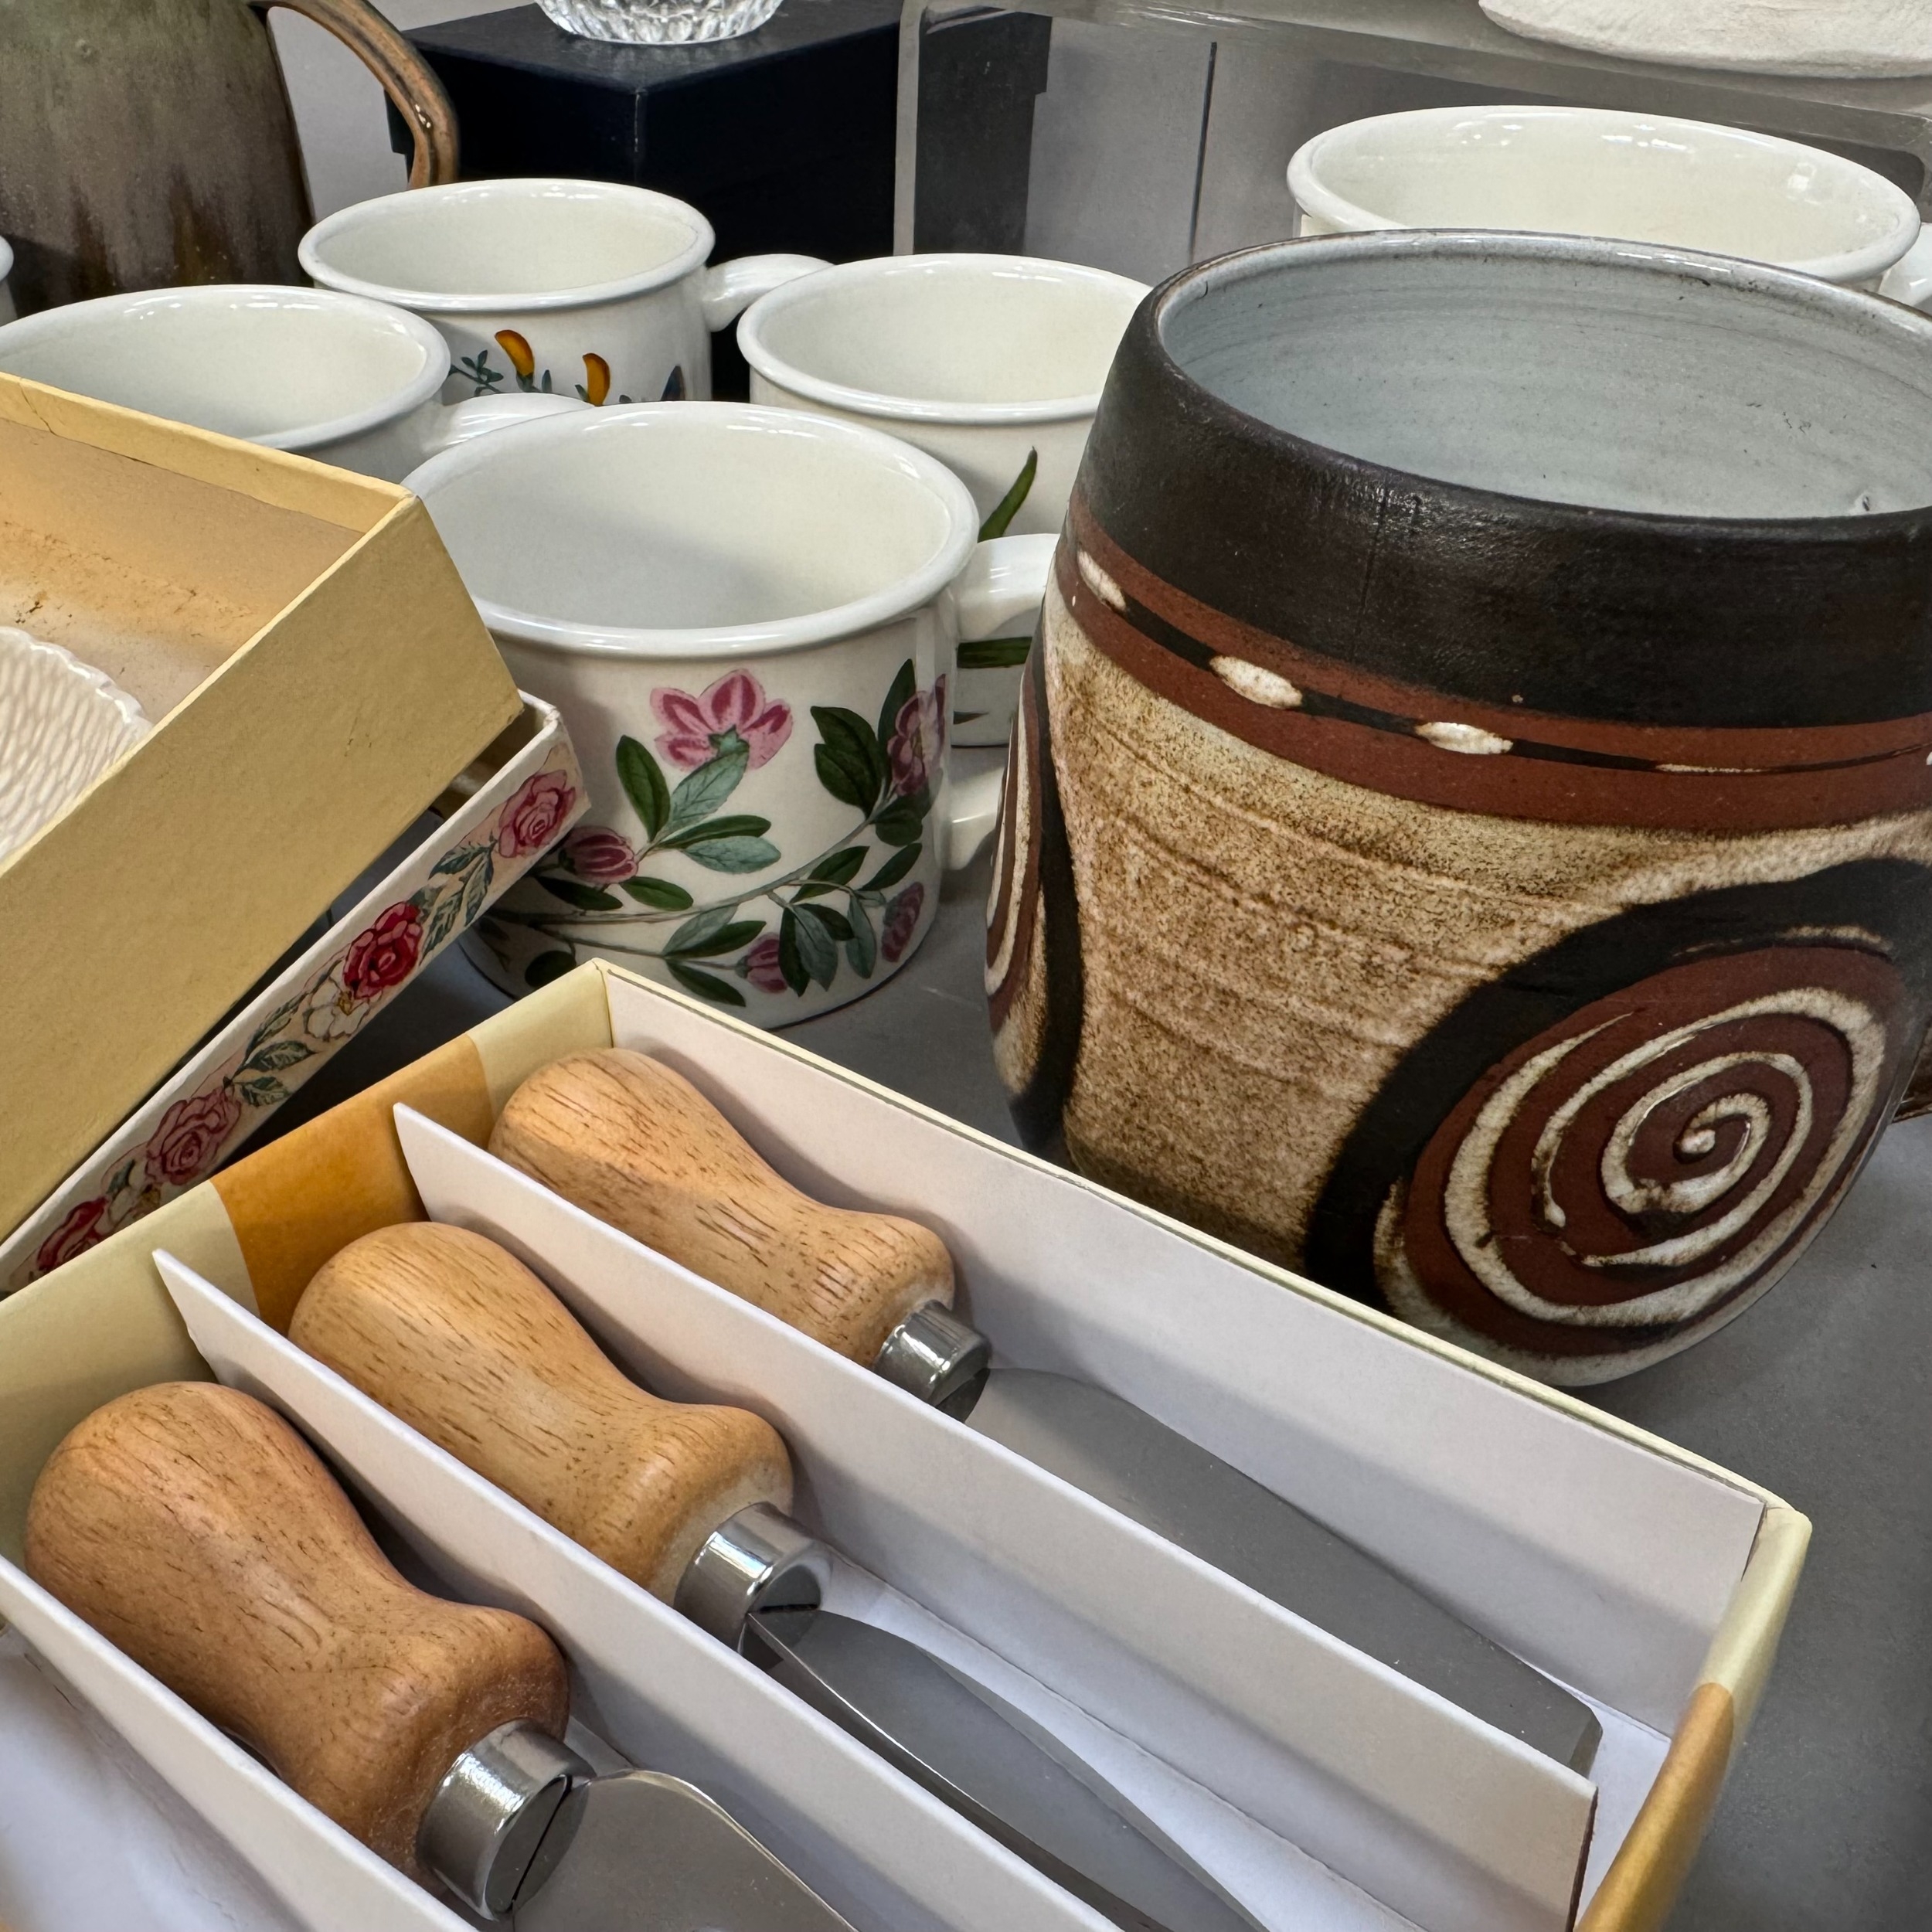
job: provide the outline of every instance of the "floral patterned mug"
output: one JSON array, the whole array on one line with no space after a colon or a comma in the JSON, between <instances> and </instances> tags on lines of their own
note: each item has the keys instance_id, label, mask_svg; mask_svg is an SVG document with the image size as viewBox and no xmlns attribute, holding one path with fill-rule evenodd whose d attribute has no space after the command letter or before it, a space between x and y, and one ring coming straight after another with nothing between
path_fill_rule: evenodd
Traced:
<instances>
[{"instance_id":1,"label":"floral patterned mug","mask_svg":"<svg viewBox=\"0 0 1932 1932\"><path fill-rule=\"evenodd\" d=\"M738 325L738 341L750 366L752 400L869 423L940 458L966 483L981 519L981 536L1035 536L1049 552L1065 520L1070 491L1118 339L1148 289L1124 277L1076 264L1007 254L943 253L849 261L785 283L752 303ZM1002 631L962 645L954 699L954 730L961 744L998 747L1007 743L1019 698L1019 675L1037 621L1038 604L1015 607Z\"/></svg>"},{"instance_id":2,"label":"floral patterned mug","mask_svg":"<svg viewBox=\"0 0 1932 1932\"><path fill-rule=\"evenodd\" d=\"M1036 539L977 539L979 518L964 484L937 461L874 430L795 413L729 404L687 404L600 410L524 425L440 454L411 477L519 682L561 709L581 758L592 803L586 819L464 941L493 981L515 992L546 984L589 956L607 957L767 1026L805 1018L861 996L904 963L931 923L942 867L970 859L996 813L999 774L951 781L948 702L961 634L985 634L1015 596L1039 600L1045 563Z\"/></svg>"},{"instance_id":3,"label":"floral patterned mug","mask_svg":"<svg viewBox=\"0 0 1932 1932\"><path fill-rule=\"evenodd\" d=\"M302 269L320 286L385 301L426 318L446 338L452 359L444 401L525 392L572 396L594 405L710 396L709 333L727 328L753 299L786 281L826 266L815 257L760 254L706 267L716 236L702 214L682 200L622 183L536 177L454 183L376 198L338 211L311 228L298 250Z\"/></svg>"}]
</instances>

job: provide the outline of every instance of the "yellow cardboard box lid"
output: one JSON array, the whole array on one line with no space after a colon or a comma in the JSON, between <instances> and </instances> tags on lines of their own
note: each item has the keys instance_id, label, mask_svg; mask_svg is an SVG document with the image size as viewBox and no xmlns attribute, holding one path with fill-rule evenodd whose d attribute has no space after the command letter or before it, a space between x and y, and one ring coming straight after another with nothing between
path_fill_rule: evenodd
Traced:
<instances>
[{"instance_id":1,"label":"yellow cardboard box lid","mask_svg":"<svg viewBox=\"0 0 1932 1932\"><path fill-rule=\"evenodd\" d=\"M519 711L515 687L421 504L395 486L0 375L0 619L73 651L138 697L157 728L0 870L0 1230L12 1227L153 1088L342 891Z\"/></svg>"}]
</instances>

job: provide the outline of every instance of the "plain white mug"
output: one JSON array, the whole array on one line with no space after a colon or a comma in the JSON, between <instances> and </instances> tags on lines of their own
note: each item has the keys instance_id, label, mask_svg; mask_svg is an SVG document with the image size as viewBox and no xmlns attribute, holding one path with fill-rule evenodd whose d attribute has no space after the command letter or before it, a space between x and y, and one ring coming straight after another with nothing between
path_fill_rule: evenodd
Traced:
<instances>
[{"instance_id":1,"label":"plain white mug","mask_svg":"<svg viewBox=\"0 0 1932 1932\"><path fill-rule=\"evenodd\" d=\"M350 295L272 285L218 284L114 295L43 311L0 327L0 369L36 381L396 481L440 448L509 423L582 406L560 397L515 394L450 406L439 401L450 362L444 338L423 321L401 310Z\"/></svg>"},{"instance_id":2,"label":"plain white mug","mask_svg":"<svg viewBox=\"0 0 1932 1932\"><path fill-rule=\"evenodd\" d=\"M410 477L520 685L559 706L578 750L591 800L588 817L464 941L496 984L520 993L591 957L607 957L767 1026L805 1018L863 995L905 963L936 914L941 870L971 859L997 816L1000 773L951 781L949 696L961 626L993 622L1001 599L1040 599L1053 539L978 539L979 516L963 484L935 459L876 430L818 417L737 404L685 403L610 409L521 427L444 452Z\"/></svg>"},{"instance_id":3,"label":"plain white mug","mask_svg":"<svg viewBox=\"0 0 1932 1932\"><path fill-rule=\"evenodd\" d=\"M460 182L388 195L339 210L313 226L299 246L301 266L317 284L388 302L427 318L444 335L453 357L446 400L520 391L573 395L593 404L709 397L711 385L709 334L728 326L755 298L785 281L825 266L815 257L767 253L706 267L716 237L702 213L677 198L622 184L533 177Z\"/></svg>"},{"instance_id":4,"label":"plain white mug","mask_svg":"<svg viewBox=\"0 0 1932 1932\"><path fill-rule=\"evenodd\" d=\"M1109 272L1056 260L1006 255L939 253L845 262L785 284L755 301L739 325L738 340L750 368L752 400L872 424L937 457L966 482L987 535L1057 536L1114 351L1146 287ZM1033 628L1038 606L1010 611L1006 634L972 636L962 646L954 728L962 745L1004 744L1018 699L1019 671Z\"/></svg>"},{"instance_id":5,"label":"plain white mug","mask_svg":"<svg viewBox=\"0 0 1932 1932\"><path fill-rule=\"evenodd\" d=\"M1430 109L1375 117L1330 129L1305 142L1290 161L1287 179L1304 235L1399 228L1501 230L1580 234L1663 244L1761 261L1923 306L1932 295L1932 246L1910 196L1876 172L1825 150L1723 125L1586 107L1495 106Z\"/></svg>"}]
</instances>

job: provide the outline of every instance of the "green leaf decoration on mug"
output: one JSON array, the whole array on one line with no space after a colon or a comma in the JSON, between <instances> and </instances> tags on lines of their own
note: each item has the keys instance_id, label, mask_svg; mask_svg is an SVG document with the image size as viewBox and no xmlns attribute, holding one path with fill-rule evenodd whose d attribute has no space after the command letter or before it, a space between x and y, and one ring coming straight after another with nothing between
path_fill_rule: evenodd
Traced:
<instances>
[{"instance_id":1,"label":"green leaf decoration on mug","mask_svg":"<svg viewBox=\"0 0 1932 1932\"><path fill-rule=\"evenodd\" d=\"M996 669L1013 668L1024 664L1029 653L1032 640L1029 634L961 642L957 648L957 667L961 670Z\"/></svg>"},{"instance_id":2,"label":"green leaf decoration on mug","mask_svg":"<svg viewBox=\"0 0 1932 1932\"><path fill-rule=\"evenodd\" d=\"M867 812L876 804L885 782L885 770L877 738L867 723L850 710L834 707L813 707L812 717L819 727L822 742L815 749L815 760L821 784L840 801Z\"/></svg>"},{"instance_id":3,"label":"green leaf decoration on mug","mask_svg":"<svg viewBox=\"0 0 1932 1932\"><path fill-rule=\"evenodd\" d=\"M1008 491L983 522L978 534L981 541L1004 536L1026 500L1036 478L1038 466L1037 448L1029 448L1026 461Z\"/></svg>"},{"instance_id":4,"label":"green leaf decoration on mug","mask_svg":"<svg viewBox=\"0 0 1932 1932\"><path fill-rule=\"evenodd\" d=\"M660 911L686 910L695 903L692 895L685 889L670 882L646 876L639 876L621 881L623 890L637 901Z\"/></svg>"},{"instance_id":5,"label":"green leaf decoration on mug","mask_svg":"<svg viewBox=\"0 0 1932 1932\"><path fill-rule=\"evenodd\" d=\"M617 777L648 835L654 842L663 828L671 809L669 790L658 764L637 740L627 736L619 740L615 760Z\"/></svg>"},{"instance_id":6,"label":"green leaf decoration on mug","mask_svg":"<svg viewBox=\"0 0 1932 1932\"><path fill-rule=\"evenodd\" d=\"M462 379L471 381L474 386L473 395L480 396L496 393L505 378L505 372L490 365L487 348L474 355L460 358L456 367Z\"/></svg>"},{"instance_id":7,"label":"green leaf decoration on mug","mask_svg":"<svg viewBox=\"0 0 1932 1932\"><path fill-rule=\"evenodd\" d=\"M918 928L927 889L906 879L920 860L945 739L946 679L922 692L910 658L889 682L874 722L844 706L812 706L814 769L822 789L859 816L830 845L789 866L765 816L726 809L747 774L770 761L791 740L794 713L744 671L728 672L702 692L654 692L651 707L663 729L653 748L628 733L620 738L613 760L618 783L643 832L641 842L612 827L587 824L570 832L532 876L563 910L542 913L499 906L495 927L530 928L547 946L523 970L526 985L543 985L575 964L579 947L658 962L677 985L716 1005L746 1007L746 986L768 995L832 988L842 970L862 981L903 958ZM705 903L661 871L672 859L726 876L778 873Z\"/></svg>"}]
</instances>

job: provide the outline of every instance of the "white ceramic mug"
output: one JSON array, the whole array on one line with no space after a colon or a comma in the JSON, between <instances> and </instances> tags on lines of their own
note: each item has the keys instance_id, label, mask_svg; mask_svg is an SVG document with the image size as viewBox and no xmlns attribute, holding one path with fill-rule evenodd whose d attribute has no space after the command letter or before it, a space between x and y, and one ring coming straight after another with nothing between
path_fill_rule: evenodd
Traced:
<instances>
[{"instance_id":1,"label":"white ceramic mug","mask_svg":"<svg viewBox=\"0 0 1932 1932\"><path fill-rule=\"evenodd\" d=\"M9 279L13 264L13 250L4 237L0 237L0 325L14 320L17 312Z\"/></svg>"},{"instance_id":2,"label":"white ceramic mug","mask_svg":"<svg viewBox=\"0 0 1932 1932\"><path fill-rule=\"evenodd\" d=\"M428 318L448 341L453 360L446 400L521 390L573 395L594 404L709 397L710 338L767 289L825 265L815 257L755 255L707 268L714 233L699 211L674 197L621 184L537 177L459 182L383 196L338 211L312 227L298 248L301 267L318 284L393 304Z\"/></svg>"},{"instance_id":3,"label":"white ceramic mug","mask_svg":"<svg viewBox=\"0 0 1932 1932\"><path fill-rule=\"evenodd\" d=\"M935 915L942 866L964 863L992 828L1001 774L951 783L947 699L961 621L978 622L1016 560L1036 562L1027 594L1038 603L1051 539L977 539L978 513L961 481L933 458L877 431L824 418L740 405L684 403L611 410L519 428L444 453L407 480L424 501L519 684L560 706L579 753L591 799L588 818L495 908L465 945L496 984L520 993L591 956L609 957L769 1026L807 1017L862 995L904 963Z\"/></svg>"},{"instance_id":4,"label":"white ceramic mug","mask_svg":"<svg viewBox=\"0 0 1932 1932\"><path fill-rule=\"evenodd\" d=\"M1597 236L1689 248L1770 264L1921 306L1932 298L1932 246L1910 196L1873 171L1838 155L1781 138L1717 124L1585 107L1495 106L1432 109L1375 117L1328 130L1302 145L1288 164L1287 184L1298 209L1298 233L1312 234L1400 228L1505 230Z\"/></svg>"},{"instance_id":5,"label":"white ceramic mug","mask_svg":"<svg viewBox=\"0 0 1932 1932\"><path fill-rule=\"evenodd\" d=\"M46 310L0 327L0 370L395 481L440 449L510 422L582 406L561 397L512 395L450 406L438 401L450 361L442 336L417 316L355 296L271 285L217 284L114 295Z\"/></svg>"},{"instance_id":6,"label":"white ceramic mug","mask_svg":"<svg viewBox=\"0 0 1932 1932\"><path fill-rule=\"evenodd\" d=\"M1114 351L1146 287L1115 274L1067 263L1015 256L950 253L849 262L787 284L754 302L739 325L738 340L750 368L752 400L872 423L940 459L968 485L986 534L1057 535ZM1037 613L1014 611L1010 634L970 639L961 653L954 728L962 745L1004 744L1017 702L1019 672Z\"/></svg>"}]
</instances>

